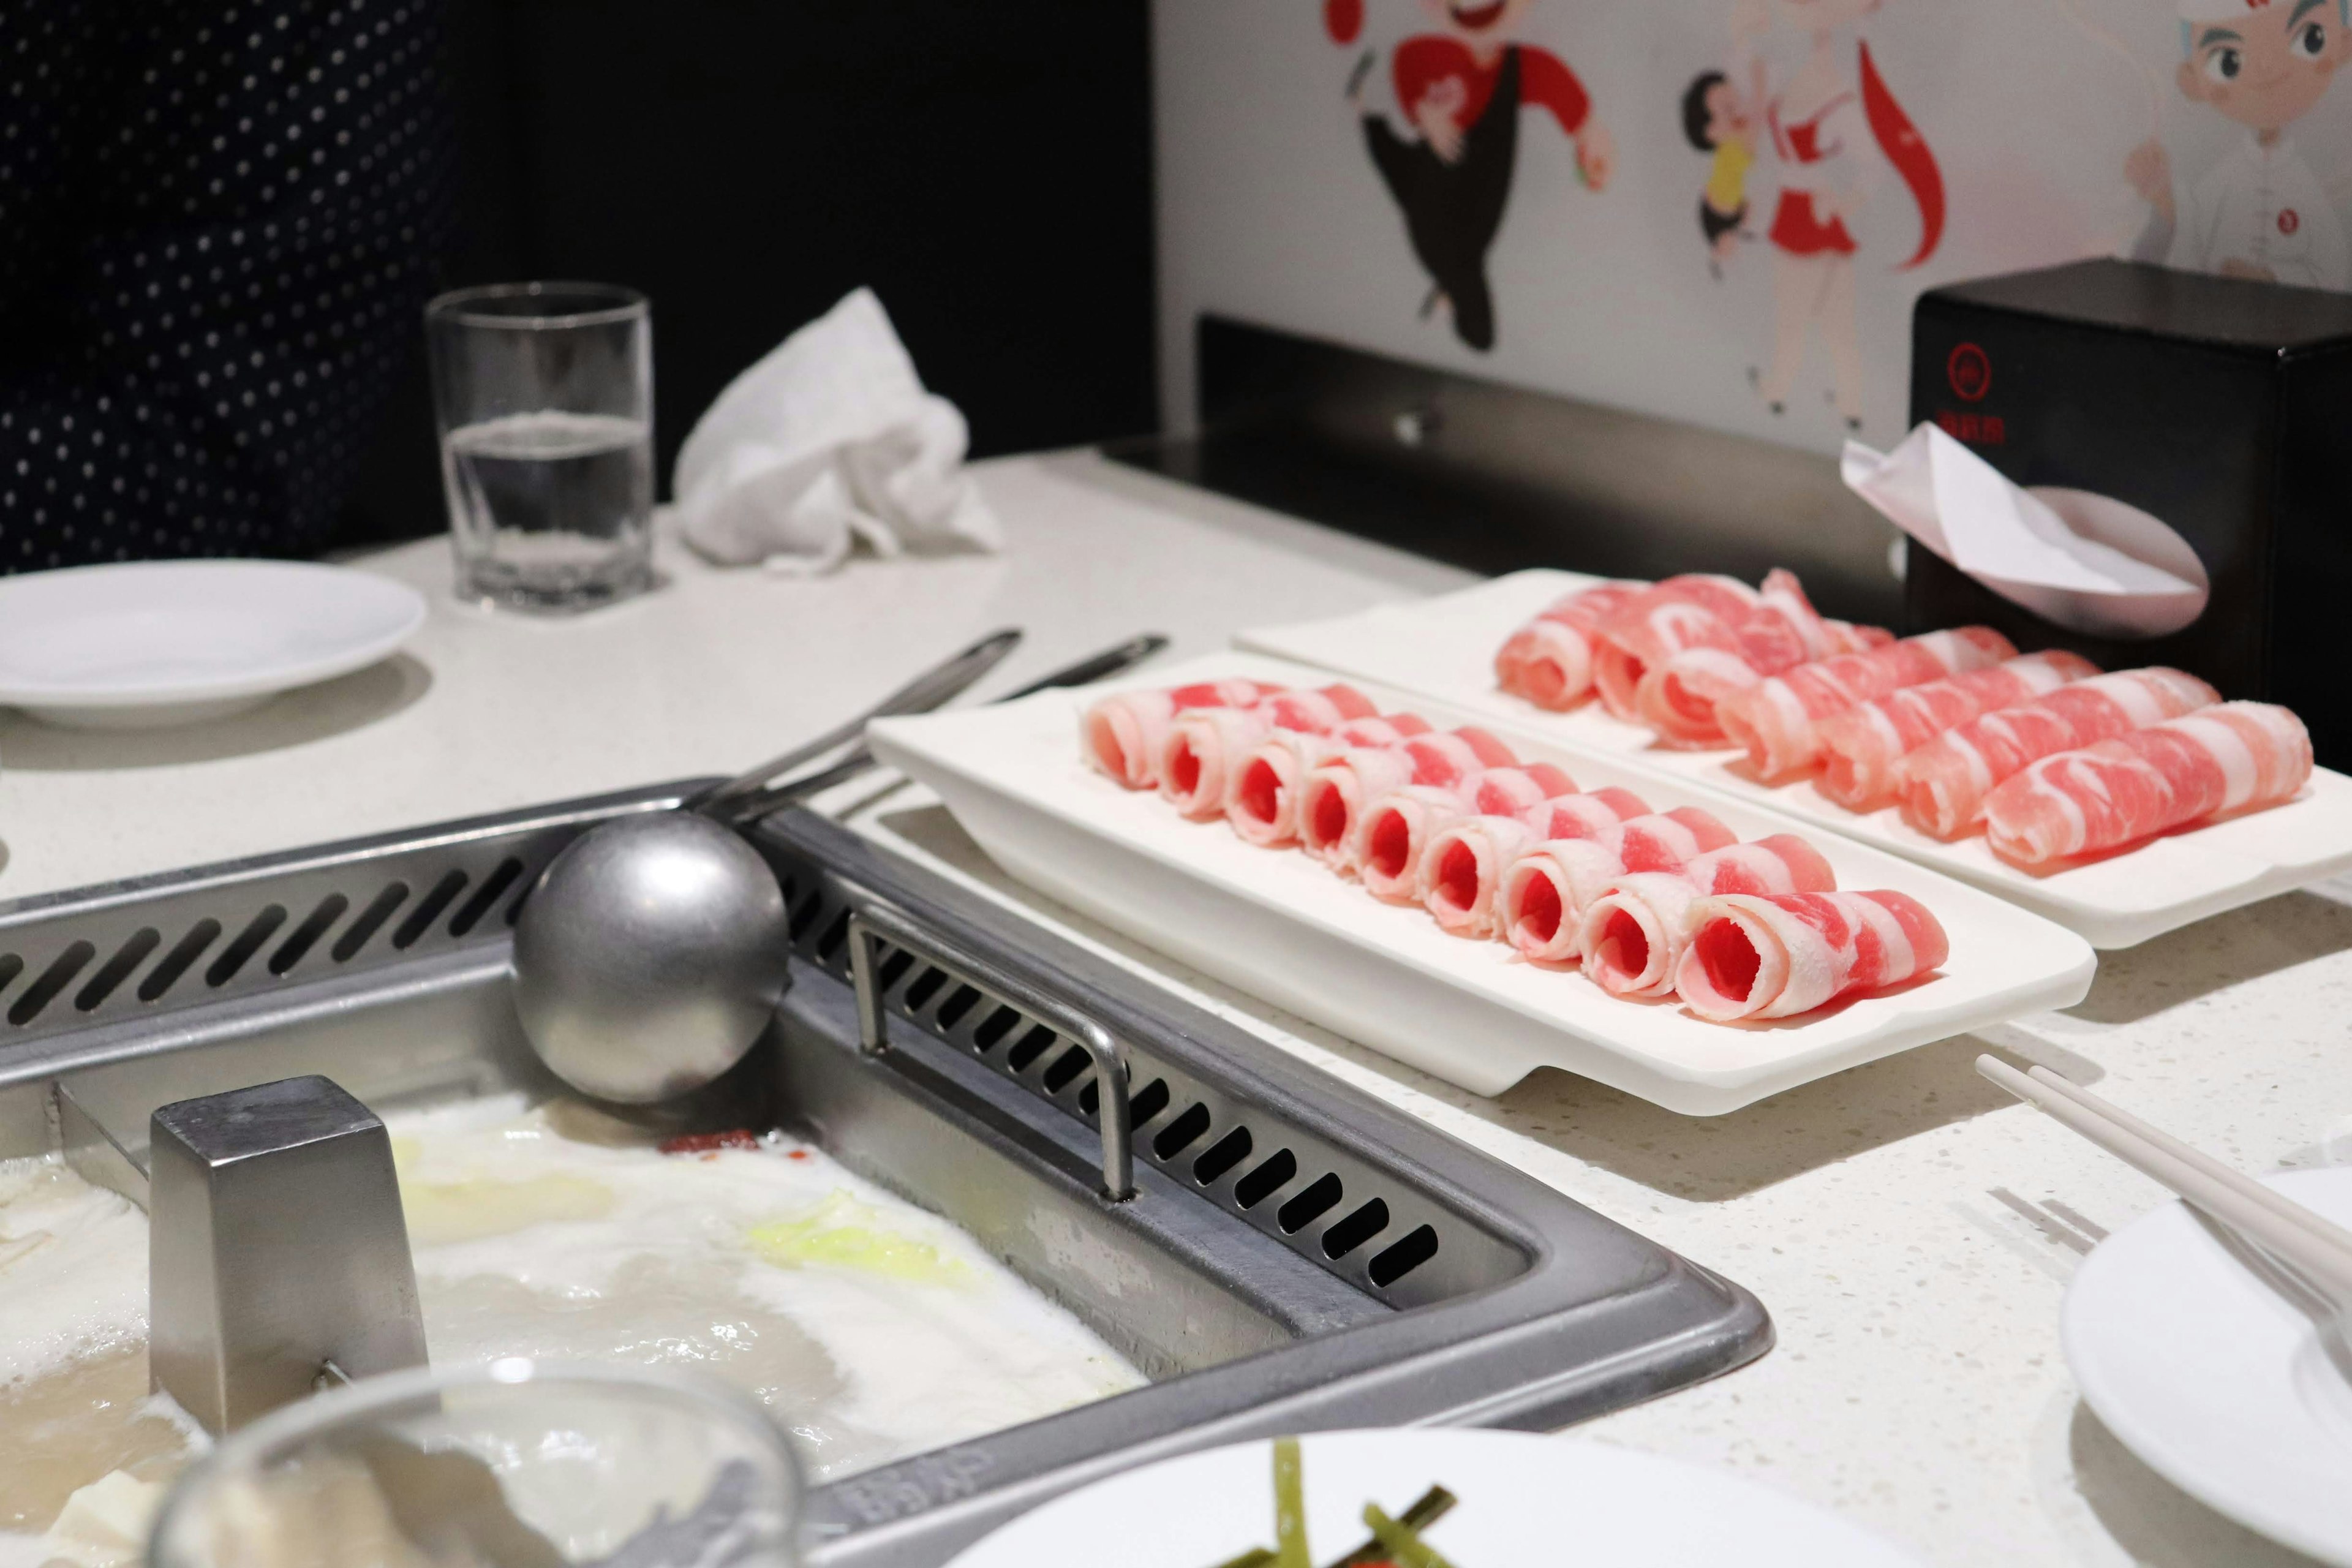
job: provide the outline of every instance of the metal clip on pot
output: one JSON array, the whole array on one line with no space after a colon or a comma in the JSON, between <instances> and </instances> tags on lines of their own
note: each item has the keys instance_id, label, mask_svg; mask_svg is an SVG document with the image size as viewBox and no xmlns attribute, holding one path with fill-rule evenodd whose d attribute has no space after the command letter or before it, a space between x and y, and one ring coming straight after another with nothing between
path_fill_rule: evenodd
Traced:
<instances>
[{"instance_id":1,"label":"metal clip on pot","mask_svg":"<svg viewBox=\"0 0 2352 1568\"><path fill-rule=\"evenodd\" d=\"M879 979L879 946L886 942L945 967L976 988L1038 1019L1087 1051L1093 1059L1097 1088L1103 1196L1122 1203L1134 1195L1128 1065L1123 1053L1107 1029L1064 1001L965 948L916 926L907 916L885 903L868 902L853 912L848 924L849 955L859 1021L861 1049L875 1056L887 1049L887 988Z\"/></svg>"}]
</instances>

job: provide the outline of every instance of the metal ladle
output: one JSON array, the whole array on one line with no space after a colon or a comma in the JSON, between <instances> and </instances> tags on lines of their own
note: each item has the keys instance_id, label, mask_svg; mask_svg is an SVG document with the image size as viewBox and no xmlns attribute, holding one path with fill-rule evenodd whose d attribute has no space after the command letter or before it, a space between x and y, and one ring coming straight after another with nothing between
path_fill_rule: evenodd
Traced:
<instances>
[{"instance_id":1,"label":"metal ladle","mask_svg":"<svg viewBox=\"0 0 2352 1568\"><path fill-rule=\"evenodd\" d=\"M790 928L782 890L767 862L728 825L737 806L780 775L859 739L869 720L935 709L971 685L1017 647L1022 633L1006 629L977 643L841 726L668 809L614 818L581 836L553 858L522 905L513 944L514 997L525 1035L547 1068L577 1089L598 1099L635 1105L666 1100L698 1089L734 1066L765 1027L787 984Z\"/></svg>"},{"instance_id":2,"label":"metal ladle","mask_svg":"<svg viewBox=\"0 0 2352 1568\"><path fill-rule=\"evenodd\" d=\"M765 1026L786 984L790 931L781 891L765 860L726 824L750 822L876 766L861 738L870 719L935 709L961 692L1010 652L1021 635L1009 630L984 640L833 731L666 810L615 819L587 833L555 857L522 907L514 942L515 997L526 1036L547 1067L576 1089L602 1100L645 1105L692 1092L735 1065ZM1002 700L1105 679L1160 652L1168 639L1146 634L1032 682ZM818 773L768 789L767 782L854 741L850 752Z\"/></svg>"}]
</instances>

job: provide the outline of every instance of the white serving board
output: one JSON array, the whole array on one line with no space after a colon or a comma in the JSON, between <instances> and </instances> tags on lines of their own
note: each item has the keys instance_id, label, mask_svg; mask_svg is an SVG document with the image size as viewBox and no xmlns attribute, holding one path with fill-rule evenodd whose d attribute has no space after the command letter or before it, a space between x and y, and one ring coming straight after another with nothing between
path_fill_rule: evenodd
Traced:
<instances>
[{"instance_id":1,"label":"white serving board","mask_svg":"<svg viewBox=\"0 0 2352 1568\"><path fill-rule=\"evenodd\" d=\"M1511 631L1554 599L1601 580L1573 573L1540 569L1519 572L1451 594L1334 619L1246 632L1237 646L1444 701L1507 738L1536 738L1580 753L1609 756L1651 775L1696 784L1730 798L1767 805L1803 821L1897 853L1988 889L2071 929L2101 949L2128 948L2183 925L2352 869L2352 777L2319 769L2303 795L2284 805L2155 841L2121 855L2039 876L1995 858L1981 834L1949 845L1916 831L1890 806L1870 814L1853 813L1819 793L1809 779L1769 786L1733 770L1745 757L1738 751L1677 751L1657 746L1649 729L1613 718L1596 701L1564 713L1548 711L1496 688L1492 658Z\"/></svg>"},{"instance_id":2,"label":"white serving board","mask_svg":"<svg viewBox=\"0 0 2352 1568\"><path fill-rule=\"evenodd\" d=\"M1728 1026L1703 1022L1676 1004L1616 1000L1578 973L1533 966L1503 943L1450 936L1419 908L1384 904L1295 849L1265 850L1244 844L1222 822L1186 822L1154 793L1129 791L1085 765L1078 746L1078 715L1108 689L1244 676L1291 685L1315 683L1314 670L1258 655L1220 654L1084 691L1055 690L1002 705L876 722L867 733L878 757L935 790L973 838L1010 874L1160 951L1340 1033L1479 1094L1498 1094L1540 1066L1576 1072L1685 1114L1716 1115L1846 1068L2023 1014L2073 1005L2087 992L2096 957L2080 938L2013 905L1854 840L1812 834L1845 889L1895 889L1916 897L1944 921L1952 958L1937 978L1797 1021ZM1530 742L1527 757L1569 765L1586 787L1633 787L1658 809L1700 804L1746 838L1800 828L1785 816L1618 763ZM1384 711L1408 706L1444 725L1470 721L1448 708L1366 680L1359 685Z\"/></svg>"}]
</instances>

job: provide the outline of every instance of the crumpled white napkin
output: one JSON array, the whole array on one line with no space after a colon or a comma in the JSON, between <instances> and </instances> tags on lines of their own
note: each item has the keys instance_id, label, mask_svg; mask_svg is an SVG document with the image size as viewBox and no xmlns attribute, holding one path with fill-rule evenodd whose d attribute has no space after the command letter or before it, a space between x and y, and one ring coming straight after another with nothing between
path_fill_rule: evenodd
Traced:
<instances>
[{"instance_id":1,"label":"crumpled white napkin","mask_svg":"<svg viewBox=\"0 0 2352 1568\"><path fill-rule=\"evenodd\" d=\"M2189 624L2204 607L2209 584L2193 551L2158 519L2111 497L2053 488L2021 489L1937 426L1923 422L1890 454L1848 440L1840 466L1843 481L1914 540L2000 595L2065 626L2115 636L2156 636Z\"/></svg>"},{"instance_id":2,"label":"crumpled white napkin","mask_svg":"<svg viewBox=\"0 0 2352 1568\"><path fill-rule=\"evenodd\" d=\"M684 536L698 552L721 564L759 563L793 574L830 572L861 539L877 554L952 547L992 551L1002 546L1000 524L961 465L968 445L968 426L953 404L926 392L881 303L870 289L861 287L740 374L721 392L688 437L674 469L673 489Z\"/></svg>"}]
</instances>

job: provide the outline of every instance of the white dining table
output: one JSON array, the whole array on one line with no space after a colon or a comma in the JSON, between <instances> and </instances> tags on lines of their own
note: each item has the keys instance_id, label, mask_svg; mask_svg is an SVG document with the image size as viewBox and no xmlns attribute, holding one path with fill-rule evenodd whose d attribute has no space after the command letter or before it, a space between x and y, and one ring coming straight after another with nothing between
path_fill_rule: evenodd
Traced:
<instances>
[{"instance_id":1,"label":"white dining table","mask_svg":"<svg viewBox=\"0 0 2352 1568\"><path fill-rule=\"evenodd\" d=\"M1578 1427L1587 1436L1720 1466L1830 1507L1942 1565L2299 1563L2176 1490L2129 1455L2081 1403L2059 1350L2059 1302L2095 1238L2165 1201L2158 1188L1976 1076L1970 1063L1988 1046L2095 1079L2097 1091L2252 1172L2352 1162L2352 886L2300 891L2105 956L2090 998L2074 1008L1913 1050L1715 1119L1690 1119L1548 1068L1493 1100L1466 1094L1186 970L1028 892L998 872L922 791L880 776L826 800L865 829L1110 953L1333 1074L1404 1109L1754 1289L1775 1318L1778 1348L1748 1368ZM395 659L222 721L180 730L80 732L0 716L0 897L10 898L748 764L841 719L954 648L1001 625L1026 627L1028 640L979 692L1003 690L1139 630L1169 633L1171 658L1216 649L1244 626L1337 614L1460 585L1466 574L1123 468L1087 452L995 460L975 469L1007 536L1003 554L856 561L823 578L711 568L665 539L658 592L569 620L486 613L454 600L446 541L431 537L353 562L425 590L433 609L416 641Z\"/></svg>"}]
</instances>

